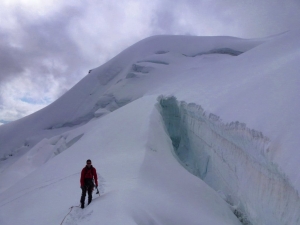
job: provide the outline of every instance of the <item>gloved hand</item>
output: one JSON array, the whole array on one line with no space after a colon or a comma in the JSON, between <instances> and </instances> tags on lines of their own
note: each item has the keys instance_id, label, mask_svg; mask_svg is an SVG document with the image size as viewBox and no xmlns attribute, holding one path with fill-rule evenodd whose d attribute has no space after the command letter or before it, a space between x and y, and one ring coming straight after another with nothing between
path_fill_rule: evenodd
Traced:
<instances>
[{"instance_id":1,"label":"gloved hand","mask_svg":"<svg viewBox=\"0 0 300 225\"><path fill-rule=\"evenodd\" d=\"M98 185L97 185L94 187L98 188Z\"/></svg>"}]
</instances>

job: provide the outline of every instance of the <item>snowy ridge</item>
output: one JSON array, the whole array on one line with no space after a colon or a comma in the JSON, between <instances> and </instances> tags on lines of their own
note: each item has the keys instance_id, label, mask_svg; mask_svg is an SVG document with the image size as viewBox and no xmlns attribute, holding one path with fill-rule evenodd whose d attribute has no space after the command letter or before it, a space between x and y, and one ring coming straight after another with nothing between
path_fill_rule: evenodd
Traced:
<instances>
[{"instance_id":1,"label":"snowy ridge","mask_svg":"<svg viewBox=\"0 0 300 225\"><path fill-rule=\"evenodd\" d=\"M155 71L156 67L159 71L160 66L164 67L173 62L178 63L177 54L185 58L194 58L199 55L214 54L218 52L222 54L234 54L248 51L263 43L266 40L247 40L230 37L212 37L178 36L167 35L165 36L155 36L147 38L133 45L103 65L89 71L89 74L59 99L45 108L33 114L14 122L0 126L0 158L6 159L15 154L29 150L28 146L24 147L27 137L31 139L30 148L44 138L49 138L62 133L73 127L86 123L99 115L97 111L105 108L110 112L144 95L149 88L138 89L134 90L131 82L135 82L133 78L138 78ZM121 89L126 86L130 88L130 91L125 92ZM112 93L117 90L117 94ZM13 139L10 137L15 134ZM175 54L175 57L169 57Z\"/></svg>"},{"instance_id":2,"label":"snowy ridge","mask_svg":"<svg viewBox=\"0 0 300 225\"><path fill-rule=\"evenodd\" d=\"M268 224L272 225L289 224L299 224L300 220L300 199L297 191L293 188L284 175L279 172L276 165L268 161L264 154L269 150L269 146L270 140L260 132L247 128L245 124L237 122L225 124L215 115L205 113L201 106L194 104L188 104L184 102L178 102L175 97L159 97L159 106L165 125L173 144L175 154L183 166L193 174L199 177L220 194L232 207L235 213L244 224Z\"/></svg>"}]
</instances>

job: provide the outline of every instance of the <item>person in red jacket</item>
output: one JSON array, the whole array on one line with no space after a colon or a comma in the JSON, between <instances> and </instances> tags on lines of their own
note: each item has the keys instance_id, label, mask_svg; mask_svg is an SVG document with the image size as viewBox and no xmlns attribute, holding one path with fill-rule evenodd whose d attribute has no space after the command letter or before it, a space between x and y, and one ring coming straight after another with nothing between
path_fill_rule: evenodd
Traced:
<instances>
[{"instance_id":1,"label":"person in red jacket","mask_svg":"<svg viewBox=\"0 0 300 225\"><path fill-rule=\"evenodd\" d=\"M81 190L82 188L82 193L80 202L81 204L81 208L84 208L85 199L86 195L86 192L88 192L88 204L90 204L92 200L92 194L94 187L94 186L98 187L97 173L95 168L92 165L92 163L90 159L89 158L86 162L87 165L82 169L80 180ZM95 185L93 181L93 179L95 181Z\"/></svg>"}]
</instances>

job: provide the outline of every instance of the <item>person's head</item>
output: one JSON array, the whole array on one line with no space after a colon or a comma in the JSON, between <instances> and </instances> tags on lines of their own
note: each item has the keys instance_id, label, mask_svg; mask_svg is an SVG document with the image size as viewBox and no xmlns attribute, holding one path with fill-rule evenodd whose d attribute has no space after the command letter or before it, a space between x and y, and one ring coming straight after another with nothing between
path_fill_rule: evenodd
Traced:
<instances>
[{"instance_id":1,"label":"person's head","mask_svg":"<svg viewBox=\"0 0 300 225\"><path fill-rule=\"evenodd\" d=\"M89 168L92 164L91 160L89 158L86 162L86 163Z\"/></svg>"}]
</instances>

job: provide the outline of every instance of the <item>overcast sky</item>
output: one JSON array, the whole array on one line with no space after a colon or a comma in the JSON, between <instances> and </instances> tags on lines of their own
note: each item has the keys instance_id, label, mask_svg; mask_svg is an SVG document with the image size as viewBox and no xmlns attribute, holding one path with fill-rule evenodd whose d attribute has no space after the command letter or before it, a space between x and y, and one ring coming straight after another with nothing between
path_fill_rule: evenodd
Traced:
<instances>
[{"instance_id":1,"label":"overcast sky","mask_svg":"<svg viewBox=\"0 0 300 225\"><path fill-rule=\"evenodd\" d=\"M38 0L0 0L0 124L23 117L51 103L64 93L87 74L89 69L97 67L104 63L126 48L140 40L153 35L164 34L175 34L206 36L217 35L226 35L247 38L253 38L269 36L289 30L300 28L300 0L150 0L97 0L75 1L51 0L42 1Z\"/></svg>"}]
</instances>

